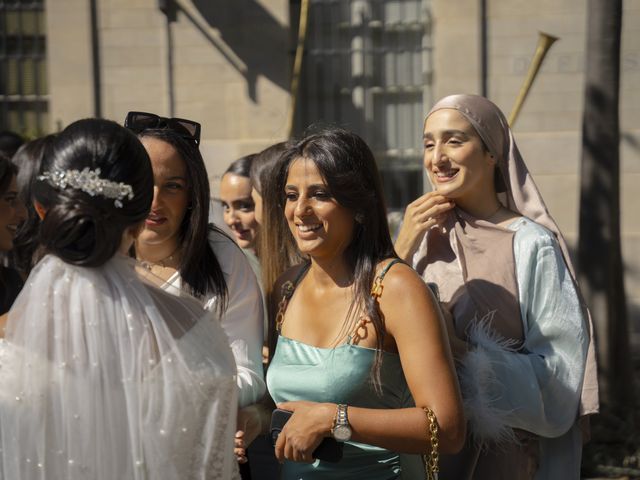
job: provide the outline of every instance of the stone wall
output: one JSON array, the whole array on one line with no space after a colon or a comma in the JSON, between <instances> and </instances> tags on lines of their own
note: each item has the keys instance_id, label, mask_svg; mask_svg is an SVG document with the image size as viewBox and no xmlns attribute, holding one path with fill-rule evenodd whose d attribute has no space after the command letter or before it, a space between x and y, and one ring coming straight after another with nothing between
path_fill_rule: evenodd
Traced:
<instances>
[{"instance_id":1,"label":"stone wall","mask_svg":"<svg viewBox=\"0 0 640 480\"><path fill-rule=\"evenodd\" d=\"M217 194L219 177L230 162L243 155L257 151L286 137L285 127L289 103L290 41L288 0L272 0L229 2L222 0L177 0L178 9L174 21L167 25L167 16L159 9L157 0L98 0L98 20L102 116L122 122L129 110L140 110L196 120L202 124L202 152L208 166L213 193ZM50 0L47 5L50 91L51 130L56 131L76 119L94 115L94 95L89 2L74 0Z\"/></svg>"},{"instance_id":2,"label":"stone wall","mask_svg":"<svg viewBox=\"0 0 640 480\"><path fill-rule=\"evenodd\" d=\"M552 214L570 243L575 248L578 230L579 180L587 18L586 2L579 0L508 0L487 0L488 36L488 96L508 115L517 96L538 40L538 31L544 31L560 38L550 49L514 127L519 148ZM621 114L621 213L624 259L627 271L625 280L631 318L634 323L634 341L640 346L640 214L640 198L636 193L640 178L640 0L628 0L623 3L622 65L620 110ZM433 0L434 36L434 90L436 99L451 93L480 93L480 14L477 0Z\"/></svg>"}]
</instances>

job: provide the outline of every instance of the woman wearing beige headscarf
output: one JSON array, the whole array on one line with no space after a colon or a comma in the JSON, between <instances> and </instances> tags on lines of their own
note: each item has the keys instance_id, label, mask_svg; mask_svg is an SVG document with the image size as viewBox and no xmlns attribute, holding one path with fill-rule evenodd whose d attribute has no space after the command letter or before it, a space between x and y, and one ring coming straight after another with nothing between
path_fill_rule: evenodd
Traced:
<instances>
[{"instance_id":1,"label":"woman wearing beige headscarf","mask_svg":"<svg viewBox=\"0 0 640 480\"><path fill-rule=\"evenodd\" d=\"M464 451L454 457L443 459L442 478L471 479L579 479L583 435L578 418L598 411L598 400L590 318L580 296L564 239L549 213L521 157L503 113L485 97L455 94L439 101L426 117L424 131L424 164L434 189L409 205L395 246L399 255L412 264L425 280L438 285L444 310L450 314L450 340L458 365L470 435Z\"/></svg>"}]
</instances>

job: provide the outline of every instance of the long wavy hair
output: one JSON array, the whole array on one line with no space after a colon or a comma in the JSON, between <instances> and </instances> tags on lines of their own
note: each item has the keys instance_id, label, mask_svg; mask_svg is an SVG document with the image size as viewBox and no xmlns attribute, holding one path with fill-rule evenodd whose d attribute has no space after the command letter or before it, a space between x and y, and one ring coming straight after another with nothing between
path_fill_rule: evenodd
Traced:
<instances>
[{"instance_id":1,"label":"long wavy hair","mask_svg":"<svg viewBox=\"0 0 640 480\"><path fill-rule=\"evenodd\" d=\"M253 188L262 196L262 222L258 239L258 253L267 252L263 255L259 255L264 293L270 304L273 300L273 295L279 292L273 292L274 285L279 276L292 266L301 262L303 258L299 255L297 247L288 227L282 218L282 212L279 207L278 198L280 194L276 181L278 172L283 162L283 155L290 144L282 142L273 145L258 153L254 158L250 174Z\"/></svg>"},{"instance_id":2,"label":"long wavy hair","mask_svg":"<svg viewBox=\"0 0 640 480\"><path fill-rule=\"evenodd\" d=\"M285 186L290 166L296 160L302 158L312 161L327 184L330 193L340 205L352 211L356 221L353 237L345 252L346 258L353 276L353 298L343 325L343 333L350 331L362 315L368 316L376 333L376 353L371 373L373 385L380 391L380 369L382 361L382 351L386 335L384 317L377 302L371 295L371 289L375 278L377 265L384 259L397 258L389 231L381 180L373 154L362 138L352 132L338 128L331 128L311 135L291 146L285 153L280 170L277 176L278 208L283 217L285 202Z\"/></svg>"},{"instance_id":3,"label":"long wavy hair","mask_svg":"<svg viewBox=\"0 0 640 480\"><path fill-rule=\"evenodd\" d=\"M216 303L219 313L223 313L227 306L228 294L227 286L221 266L208 240L209 231L215 231L226 236L219 228L209 223L210 191L208 176L202 156L196 144L185 138L179 133L167 128L143 130L139 135L140 138L150 137L163 141L173 146L184 162L187 174L188 191L190 197L186 214L180 227L179 238L181 243L182 255L179 270L185 290L196 297L201 298L209 294L215 295L219 299Z\"/></svg>"}]
</instances>

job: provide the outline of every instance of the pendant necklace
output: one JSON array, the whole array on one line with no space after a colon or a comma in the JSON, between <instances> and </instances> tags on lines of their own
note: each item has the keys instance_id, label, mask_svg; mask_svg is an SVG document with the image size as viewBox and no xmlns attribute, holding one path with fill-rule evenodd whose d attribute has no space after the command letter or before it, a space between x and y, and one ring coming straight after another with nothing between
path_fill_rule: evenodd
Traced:
<instances>
[{"instance_id":1,"label":"pendant necklace","mask_svg":"<svg viewBox=\"0 0 640 480\"><path fill-rule=\"evenodd\" d=\"M154 267L158 266L162 268L170 268L165 262L171 262L174 258L180 249L179 245L172 253L165 257L155 262L143 260L139 260L141 266L146 270L151 271Z\"/></svg>"}]
</instances>

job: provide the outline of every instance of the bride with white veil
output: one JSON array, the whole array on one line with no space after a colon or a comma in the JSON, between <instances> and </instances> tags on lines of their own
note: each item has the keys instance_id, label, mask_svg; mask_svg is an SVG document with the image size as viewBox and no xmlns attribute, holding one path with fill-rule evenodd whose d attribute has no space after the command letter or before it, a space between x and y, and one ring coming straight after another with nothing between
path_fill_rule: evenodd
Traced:
<instances>
[{"instance_id":1,"label":"bride with white veil","mask_svg":"<svg viewBox=\"0 0 640 480\"><path fill-rule=\"evenodd\" d=\"M153 181L148 155L134 134L113 122L88 118L74 123L61 132L47 154L34 193L38 212L42 215L41 242L46 255L32 271L9 314L4 339L0 345L0 477L9 480L38 479L236 479L237 467L233 451L237 397L234 360L224 333L195 300L170 295L139 279L134 262L126 254L151 206Z\"/></svg>"}]
</instances>

